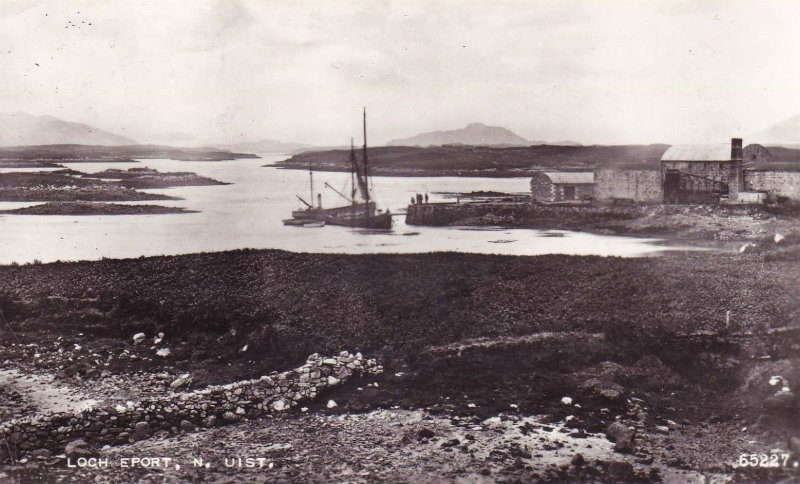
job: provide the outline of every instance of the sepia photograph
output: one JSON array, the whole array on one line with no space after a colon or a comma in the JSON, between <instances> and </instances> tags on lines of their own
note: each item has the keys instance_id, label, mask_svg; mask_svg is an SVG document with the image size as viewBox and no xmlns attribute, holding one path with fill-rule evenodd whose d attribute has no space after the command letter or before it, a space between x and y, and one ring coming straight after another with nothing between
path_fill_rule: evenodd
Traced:
<instances>
[{"instance_id":1,"label":"sepia photograph","mask_svg":"<svg viewBox=\"0 0 800 484\"><path fill-rule=\"evenodd\" d=\"M800 0L0 0L0 483L698 483L800 483Z\"/></svg>"}]
</instances>

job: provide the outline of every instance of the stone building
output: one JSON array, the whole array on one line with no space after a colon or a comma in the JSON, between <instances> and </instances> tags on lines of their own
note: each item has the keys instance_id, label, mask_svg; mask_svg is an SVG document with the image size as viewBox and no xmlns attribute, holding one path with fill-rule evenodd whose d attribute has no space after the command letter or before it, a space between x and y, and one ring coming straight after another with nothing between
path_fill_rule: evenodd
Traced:
<instances>
[{"instance_id":1,"label":"stone building","mask_svg":"<svg viewBox=\"0 0 800 484\"><path fill-rule=\"evenodd\" d=\"M553 172L537 171L532 177L530 184L533 199L542 202L555 202L581 200L586 200L594 198L594 173L590 171L584 172Z\"/></svg>"},{"instance_id":2,"label":"stone building","mask_svg":"<svg viewBox=\"0 0 800 484\"><path fill-rule=\"evenodd\" d=\"M664 203L671 204L694 203L718 203L724 199L731 201L738 200L739 191L744 191L743 162L743 154L742 139L734 138L730 144L698 145L673 145L662 155L661 162L662 179L664 195Z\"/></svg>"},{"instance_id":3,"label":"stone building","mask_svg":"<svg viewBox=\"0 0 800 484\"><path fill-rule=\"evenodd\" d=\"M766 190L762 183L746 180L751 173L745 168L750 164L755 164L772 161L772 156L766 148L758 144L751 144L743 148L741 138L732 138L731 144L707 145L673 145L662 155L661 164L664 198L664 203L758 203L764 200Z\"/></svg>"},{"instance_id":4,"label":"stone building","mask_svg":"<svg viewBox=\"0 0 800 484\"><path fill-rule=\"evenodd\" d=\"M636 164L624 166L616 166L608 168L600 168L595 171L595 199L600 202L625 202L648 203L661 203L663 199L662 177L660 167L654 164L650 165Z\"/></svg>"},{"instance_id":5,"label":"stone building","mask_svg":"<svg viewBox=\"0 0 800 484\"><path fill-rule=\"evenodd\" d=\"M673 145L665 151L659 164L638 163L598 168L593 173L585 172L536 172L530 182L533 199L550 202L593 198L600 203L613 203L623 201L640 203L693 204L718 203L741 204L759 203L783 197L800 201L800 162L775 163L768 149L758 144L751 144L744 147L740 138L732 138L731 143L700 145Z\"/></svg>"},{"instance_id":6,"label":"stone building","mask_svg":"<svg viewBox=\"0 0 800 484\"><path fill-rule=\"evenodd\" d=\"M744 176L745 180L745 189L752 192L761 192L767 194L770 199L781 198L800 200L800 167L792 166L791 164L765 163L745 168Z\"/></svg>"}]
</instances>

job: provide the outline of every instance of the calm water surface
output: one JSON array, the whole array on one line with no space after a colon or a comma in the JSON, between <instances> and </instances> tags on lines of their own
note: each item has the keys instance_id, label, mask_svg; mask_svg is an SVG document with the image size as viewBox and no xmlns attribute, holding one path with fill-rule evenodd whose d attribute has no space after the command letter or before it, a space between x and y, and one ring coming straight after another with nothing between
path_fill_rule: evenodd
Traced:
<instances>
[{"instance_id":1,"label":"calm water surface","mask_svg":"<svg viewBox=\"0 0 800 484\"><path fill-rule=\"evenodd\" d=\"M578 232L520 229L405 226L402 213L413 194L429 192L431 202L445 200L438 192L467 192L475 190L492 190L508 192L528 192L529 178L375 177L374 183L379 205L397 214L392 231L372 231L332 226L309 228L284 226L281 221L301 205L294 195L309 196L308 171L284 170L261 166L286 157L265 155L262 159L221 162L188 162L168 160L143 160L138 163L70 163L65 165L78 171L96 172L111 168L149 167L164 171L190 171L233 184L224 186L184 187L146 191L182 197L176 201L134 202L176 206L200 211L192 214L104 216L60 216L0 215L0 263L66 260L91 260L103 257L120 258L253 248L271 248L302 252L345 253L414 253L444 251L521 255L564 254L637 257L657 254L666 249L650 239L596 235ZM331 190L322 187L325 180L341 191L350 177L347 173L315 173L315 189L323 191L323 206L339 205L344 201ZM0 202L0 210L36 204Z\"/></svg>"}]
</instances>

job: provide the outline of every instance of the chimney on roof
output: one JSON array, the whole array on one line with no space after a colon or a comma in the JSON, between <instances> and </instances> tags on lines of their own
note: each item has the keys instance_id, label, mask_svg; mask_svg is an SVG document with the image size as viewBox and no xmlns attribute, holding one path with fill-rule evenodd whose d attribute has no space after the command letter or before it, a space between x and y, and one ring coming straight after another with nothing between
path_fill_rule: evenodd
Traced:
<instances>
[{"instance_id":1,"label":"chimney on roof","mask_svg":"<svg viewBox=\"0 0 800 484\"><path fill-rule=\"evenodd\" d=\"M731 160L736 161L740 161L743 159L743 155L742 138L731 138Z\"/></svg>"}]
</instances>

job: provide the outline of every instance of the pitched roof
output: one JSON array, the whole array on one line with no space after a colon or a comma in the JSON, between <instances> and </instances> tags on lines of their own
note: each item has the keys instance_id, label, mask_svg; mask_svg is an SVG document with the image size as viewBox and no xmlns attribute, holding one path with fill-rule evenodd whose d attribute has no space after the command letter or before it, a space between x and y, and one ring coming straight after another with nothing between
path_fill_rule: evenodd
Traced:
<instances>
[{"instance_id":1,"label":"pitched roof","mask_svg":"<svg viewBox=\"0 0 800 484\"><path fill-rule=\"evenodd\" d=\"M731 161L731 147L730 143L723 143L721 144L685 145L673 145L665 151L661 158L662 161Z\"/></svg>"},{"instance_id":2,"label":"pitched roof","mask_svg":"<svg viewBox=\"0 0 800 484\"><path fill-rule=\"evenodd\" d=\"M542 172L555 184L590 184L594 183L594 172Z\"/></svg>"}]
</instances>

